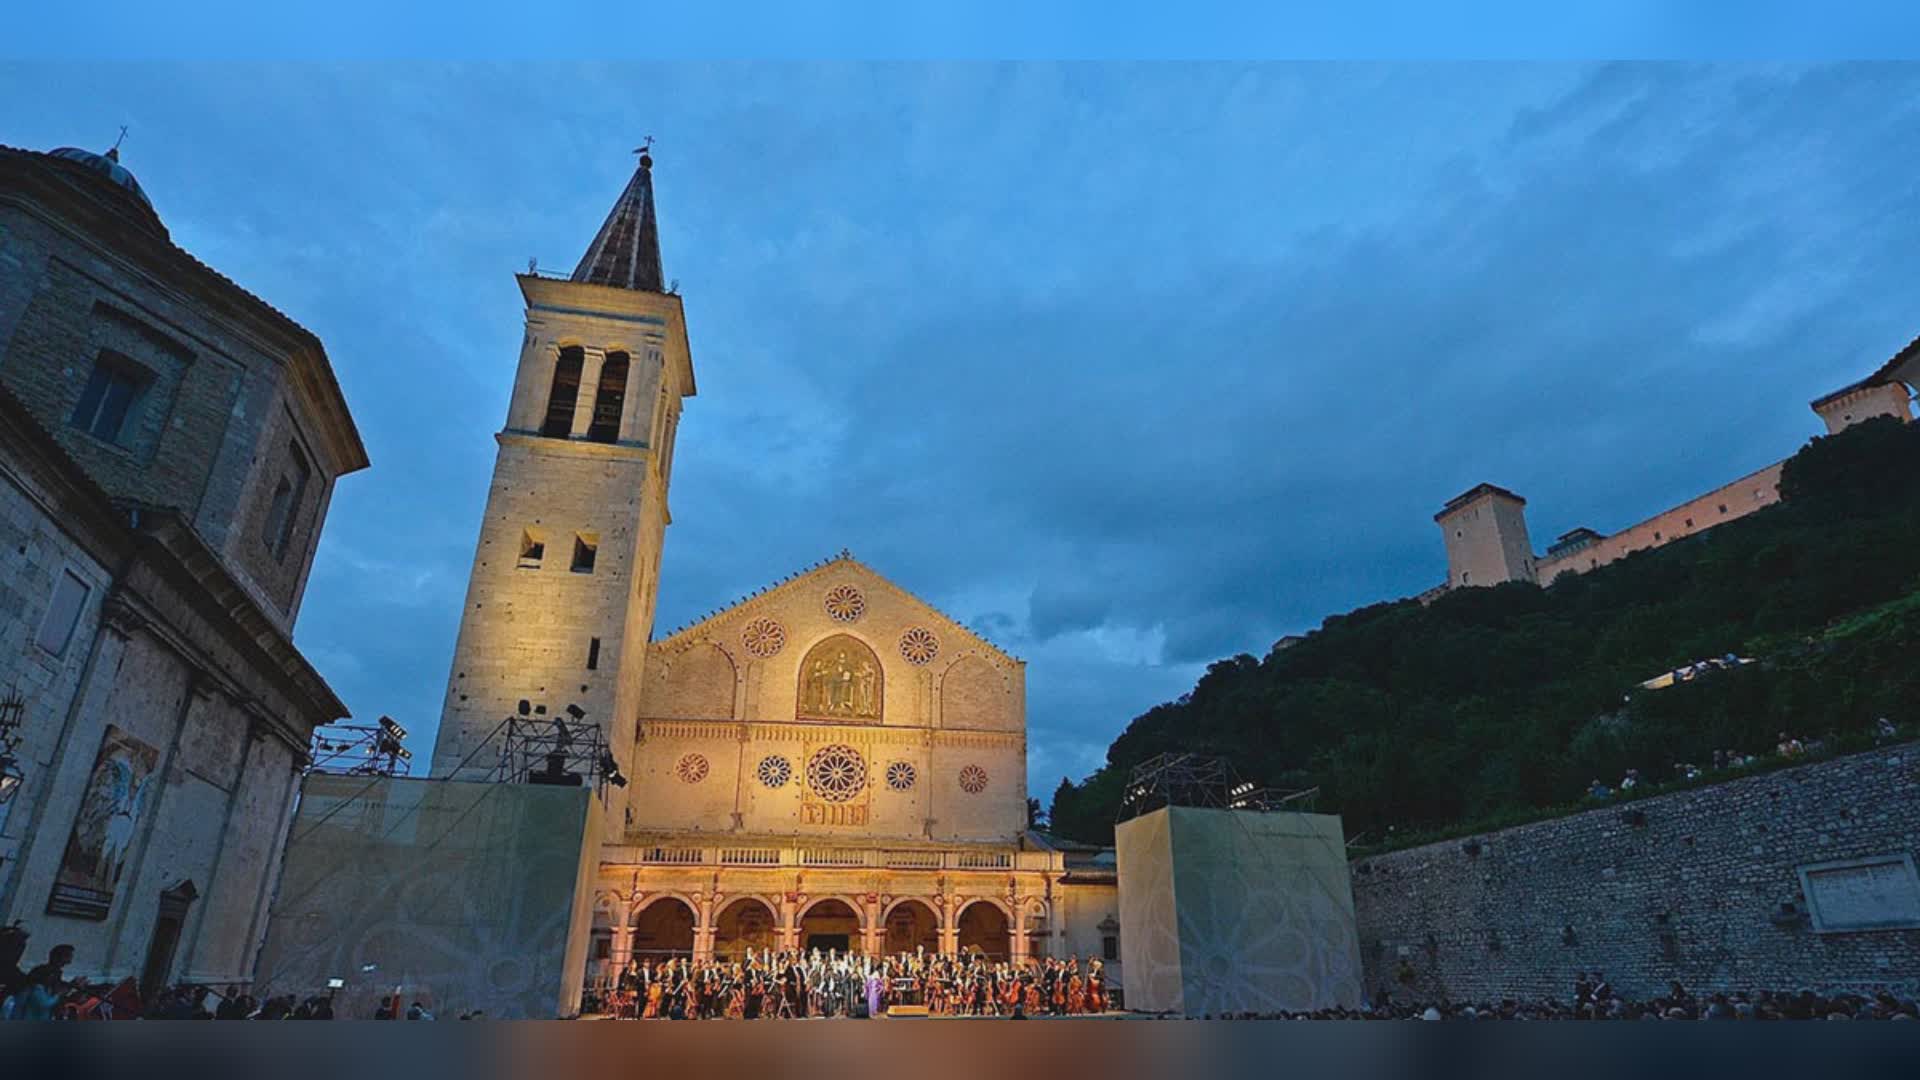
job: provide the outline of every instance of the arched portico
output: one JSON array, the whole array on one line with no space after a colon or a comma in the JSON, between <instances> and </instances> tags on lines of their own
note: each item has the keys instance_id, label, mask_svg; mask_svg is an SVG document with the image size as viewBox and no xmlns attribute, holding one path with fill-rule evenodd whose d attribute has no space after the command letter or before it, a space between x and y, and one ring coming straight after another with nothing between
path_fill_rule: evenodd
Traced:
<instances>
[{"instance_id":1,"label":"arched portico","mask_svg":"<svg viewBox=\"0 0 1920 1080\"><path fill-rule=\"evenodd\" d=\"M805 951L834 949L842 953L860 953L865 951L866 924L862 912L862 905L852 898L835 896L815 899L801 910L795 922L798 948Z\"/></svg>"},{"instance_id":2,"label":"arched portico","mask_svg":"<svg viewBox=\"0 0 1920 1080\"><path fill-rule=\"evenodd\" d=\"M648 963L683 956L692 957L695 952L696 909L690 901L674 895L662 895L649 900L633 914L631 956Z\"/></svg>"},{"instance_id":3,"label":"arched portico","mask_svg":"<svg viewBox=\"0 0 1920 1080\"><path fill-rule=\"evenodd\" d=\"M746 951L760 952L776 948L779 943L779 922L776 908L766 900L755 896L741 896L726 902L714 920L712 955L714 959L727 962L744 960Z\"/></svg>"},{"instance_id":4,"label":"arched portico","mask_svg":"<svg viewBox=\"0 0 1920 1080\"><path fill-rule=\"evenodd\" d=\"M1014 954L1012 923L1005 908L996 901L982 898L971 901L961 908L956 919L956 947L961 954L979 953L993 960L1010 960Z\"/></svg>"},{"instance_id":5,"label":"arched portico","mask_svg":"<svg viewBox=\"0 0 1920 1080\"><path fill-rule=\"evenodd\" d=\"M916 898L901 898L888 906L882 920L882 951L887 954L908 953L920 950L930 954L941 952L941 924L935 908L927 901Z\"/></svg>"},{"instance_id":6,"label":"arched portico","mask_svg":"<svg viewBox=\"0 0 1920 1080\"><path fill-rule=\"evenodd\" d=\"M1018 915L1014 928L1014 943L1017 960L1046 958L1055 954L1052 945L1055 935L1050 916L1050 907L1046 900L1037 897L1025 899L1017 908Z\"/></svg>"}]
</instances>

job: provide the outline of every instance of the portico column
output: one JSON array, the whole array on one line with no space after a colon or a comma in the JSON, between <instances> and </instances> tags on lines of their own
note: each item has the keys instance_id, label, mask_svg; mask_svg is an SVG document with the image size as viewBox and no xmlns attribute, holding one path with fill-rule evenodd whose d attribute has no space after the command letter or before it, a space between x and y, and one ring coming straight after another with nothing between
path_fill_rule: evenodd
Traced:
<instances>
[{"instance_id":1,"label":"portico column","mask_svg":"<svg viewBox=\"0 0 1920 1080\"><path fill-rule=\"evenodd\" d=\"M601 375L605 359L605 351L597 347L585 347L579 387L575 405L571 432L572 438L584 438L591 424Z\"/></svg>"},{"instance_id":2,"label":"portico column","mask_svg":"<svg viewBox=\"0 0 1920 1080\"><path fill-rule=\"evenodd\" d=\"M877 956L881 948L880 906L877 897L870 894L863 900L862 907L863 916L861 933L863 954L867 956Z\"/></svg>"},{"instance_id":3,"label":"portico column","mask_svg":"<svg viewBox=\"0 0 1920 1080\"><path fill-rule=\"evenodd\" d=\"M696 911L696 925L694 933L694 958L696 962L704 962L712 959L716 929L714 922L715 896L700 897Z\"/></svg>"},{"instance_id":4,"label":"portico column","mask_svg":"<svg viewBox=\"0 0 1920 1080\"><path fill-rule=\"evenodd\" d=\"M623 902L615 902L610 913L613 920L611 943L611 960L616 972L624 971L632 955L633 930L630 921L629 906Z\"/></svg>"},{"instance_id":5,"label":"portico column","mask_svg":"<svg viewBox=\"0 0 1920 1080\"><path fill-rule=\"evenodd\" d=\"M780 920L778 950L786 952L794 952L799 948L797 917L798 906L794 898L790 895L782 900L779 915Z\"/></svg>"},{"instance_id":6,"label":"portico column","mask_svg":"<svg viewBox=\"0 0 1920 1080\"><path fill-rule=\"evenodd\" d=\"M958 933L956 911L951 897L931 897L936 912L941 922L938 932L939 936L939 951L943 956L952 957L958 953Z\"/></svg>"}]
</instances>

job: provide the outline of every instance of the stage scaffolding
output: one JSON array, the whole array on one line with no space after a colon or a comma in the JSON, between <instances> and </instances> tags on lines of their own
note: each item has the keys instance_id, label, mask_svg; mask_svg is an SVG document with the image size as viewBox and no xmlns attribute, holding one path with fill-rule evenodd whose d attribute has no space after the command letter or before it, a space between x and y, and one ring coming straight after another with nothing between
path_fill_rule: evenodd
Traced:
<instances>
[{"instance_id":1,"label":"stage scaffolding","mask_svg":"<svg viewBox=\"0 0 1920 1080\"><path fill-rule=\"evenodd\" d=\"M1186 753L1162 753L1136 766L1130 775L1116 821L1123 822L1163 807L1180 806L1231 810L1312 812L1319 789L1286 790L1263 787L1244 779L1226 758Z\"/></svg>"}]
</instances>

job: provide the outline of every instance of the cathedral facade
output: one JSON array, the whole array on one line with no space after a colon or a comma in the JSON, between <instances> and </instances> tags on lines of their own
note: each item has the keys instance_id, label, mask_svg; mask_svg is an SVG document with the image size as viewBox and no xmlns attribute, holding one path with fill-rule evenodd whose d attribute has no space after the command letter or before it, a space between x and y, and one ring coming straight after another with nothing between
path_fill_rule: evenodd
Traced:
<instances>
[{"instance_id":1,"label":"cathedral facade","mask_svg":"<svg viewBox=\"0 0 1920 1080\"><path fill-rule=\"evenodd\" d=\"M601 847L592 902L588 978L603 978L632 960L672 956L738 958L746 949L815 948L860 952L973 951L1011 960L1047 955L1118 958L1116 889L1111 854L1056 842L1027 827L1025 664L843 552L682 630L654 641L655 600L680 408L696 389L682 301L663 281L649 157L643 153L634 176L570 276L520 275L527 326L476 553L434 756L435 776L481 780L498 760L502 725L513 715L554 715L571 705L604 732L612 765L628 784L602 784L594 796Z\"/></svg>"}]
</instances>

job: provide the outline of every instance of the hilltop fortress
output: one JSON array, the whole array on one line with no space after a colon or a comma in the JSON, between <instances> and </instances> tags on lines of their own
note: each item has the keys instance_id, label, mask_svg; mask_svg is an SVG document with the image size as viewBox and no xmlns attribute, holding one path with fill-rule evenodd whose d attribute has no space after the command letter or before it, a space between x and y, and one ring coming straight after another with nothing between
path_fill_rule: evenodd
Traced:
<instances>
[{"instance_id":1,"label":"hilltop fortress","mask_svg":"<svg viewBox=\"0 0 1920 1080\"><path fill-rule=\"evenodd\" d=\"M1540 555L1535 554L1527 528L1524 497L1492 483L1481 483L1448 501L1435 518L1447 547L1448 580L1421 597L1424 601L1450 589L1528 580L1546 586L1562 575L1587 572L1641 550L1656 548L1778 503L1781 460L1610 535L1583 526L1564 533ZM1920 339L1915 339L1869 376L1810 402L1831 435L1866 420L1888 416L1911 422L1913 388L1920 383Z\"/></svg>"}]
</instances>

